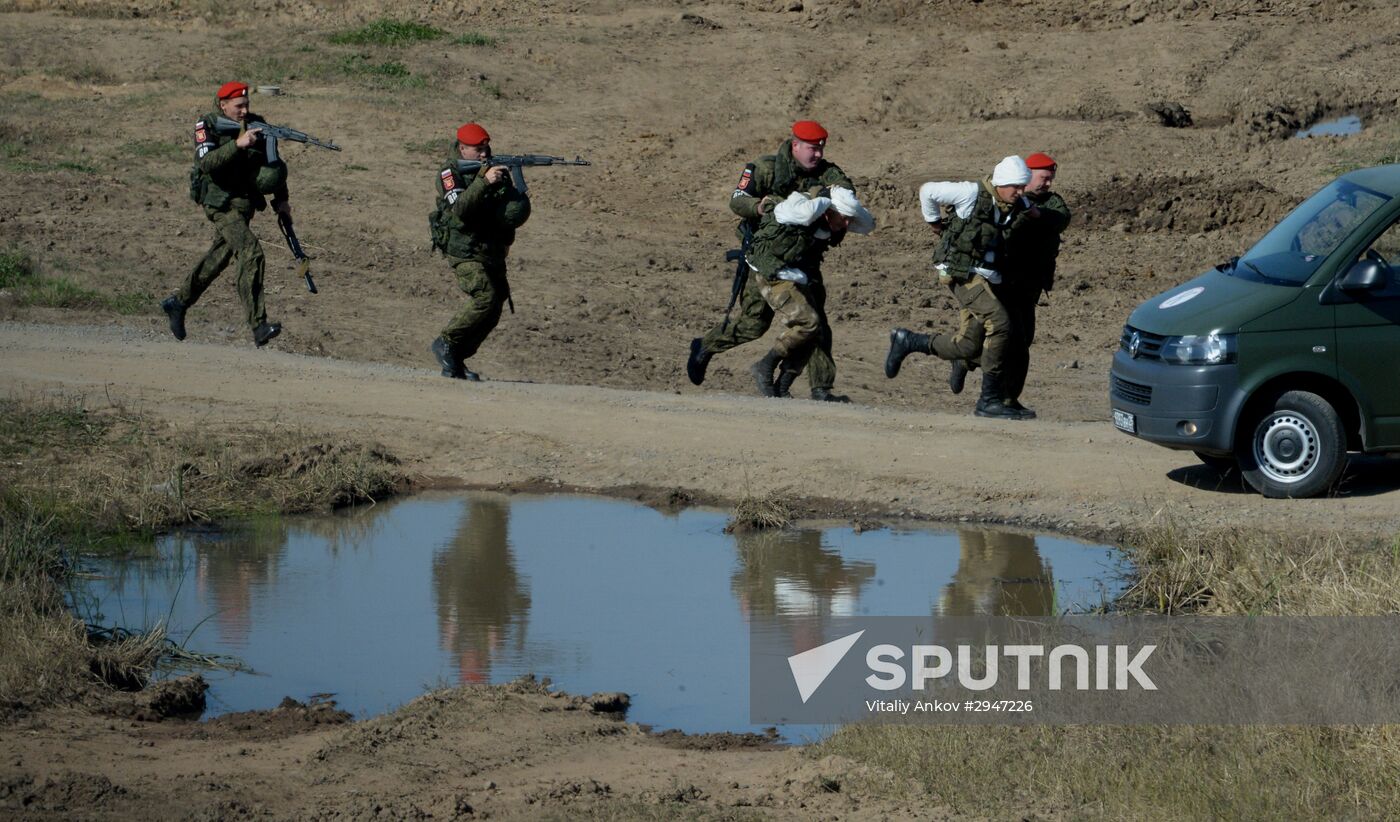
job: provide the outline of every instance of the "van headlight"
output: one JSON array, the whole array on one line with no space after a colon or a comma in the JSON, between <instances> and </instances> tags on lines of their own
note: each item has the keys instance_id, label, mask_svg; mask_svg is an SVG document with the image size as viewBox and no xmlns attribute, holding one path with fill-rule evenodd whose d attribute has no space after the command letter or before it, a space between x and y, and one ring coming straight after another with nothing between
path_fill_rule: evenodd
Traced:
<instances>
[{"instance_id":1,"label":"van headlight","mask_svg":"<svg viewBox=\"0 0 1400 822\"><path fill-rule=\"evenodd\" d=\"M1236 361L1237 351L1237 334L1212 333L1205 335L1187 335L1166 337L1160 350L1161 359L1167 363L1187 365L1210 365L1232 363Z\"/></svg>"}]
</instances>

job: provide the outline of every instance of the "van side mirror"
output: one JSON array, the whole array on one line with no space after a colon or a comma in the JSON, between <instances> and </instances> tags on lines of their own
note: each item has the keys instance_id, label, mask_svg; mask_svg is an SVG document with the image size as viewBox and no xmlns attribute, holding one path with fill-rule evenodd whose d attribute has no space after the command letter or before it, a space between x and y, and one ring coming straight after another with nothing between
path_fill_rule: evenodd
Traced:
<instances>
[{"instance_id":1,"label":"van side mirror","mask_svg":"<svg viewBox=\"0 0 1400 822\"><path fill-rule=\"evenodd\" d=\"M1378 290L1385 287L1387 280L1387 273L1388 267L1376 260L1370 259L1362 259L1353 264L1342 277L1337 284L1340 289L1347 292Z\"/></svg>"}]
</instances>

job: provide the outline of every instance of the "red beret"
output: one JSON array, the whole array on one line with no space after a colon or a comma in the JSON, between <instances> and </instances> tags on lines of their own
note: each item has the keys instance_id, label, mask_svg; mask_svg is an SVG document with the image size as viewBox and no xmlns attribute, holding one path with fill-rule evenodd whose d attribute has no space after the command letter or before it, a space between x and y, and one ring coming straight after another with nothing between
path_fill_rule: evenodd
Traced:
<instances>
[{"instance_id":1,"label":"red beret","mask_svg":"<svg viewBox=\"0 0 1400 822\"><path fill-rule=\"evenodd\" d=\"M1025 161L1028 168L1033 169L1055 169L1058 165L1048 154L1037 152L1028 156Z\"/></svg>"},{"instance_id":2,"label":"red beret","mask_svg":"<svg viewBox=\"0 0 1400 822\"><path fill-rule=\"evenodd\" d=\"M490 136L484 128L475 123L468 123L463 125L456 131L456 138L461 144L471 146L478 146L489 142Z\"/></svg>"},{"instance_id":3,"label":"red beret","mask_svg":"<svg viewBox=\"0 0 1400 822\"><path fill-rule=\"evenodd\" d=\"M226 100L248 96L248 84L235 81L224 83L217 92L217 98L220 100Z\"/></svg>"},{"instance_id":4,"label":"red beret","mask_svg":"<svg viewBox=\"0 0 1400 822\"><path fill-rule=\"evenodd\" d=\"M828 138L828 133L817 121L804 120L794 123L792 130L793 136L806 142L821 144Z\"/></svg>"}]
</instances>

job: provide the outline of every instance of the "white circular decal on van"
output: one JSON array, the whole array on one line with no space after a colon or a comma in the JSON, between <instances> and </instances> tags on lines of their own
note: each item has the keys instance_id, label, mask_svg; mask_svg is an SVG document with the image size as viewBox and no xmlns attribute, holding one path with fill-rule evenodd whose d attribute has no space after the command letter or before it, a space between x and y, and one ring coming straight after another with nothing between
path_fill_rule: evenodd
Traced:
<instances>
[{"instance_id":1,"label":"white circular decal on van","mask_svg":"<svg viewBox=\"0 0 1400 822\"><path fill-rule=\"evenodd\" d=\"M1206 288L1198 286L1180 293L1163 301L1159 306L1160 309L1167 309L1175 307L1184 303L1194 298L1203 292Z\"/></svg>"}]
</instances>

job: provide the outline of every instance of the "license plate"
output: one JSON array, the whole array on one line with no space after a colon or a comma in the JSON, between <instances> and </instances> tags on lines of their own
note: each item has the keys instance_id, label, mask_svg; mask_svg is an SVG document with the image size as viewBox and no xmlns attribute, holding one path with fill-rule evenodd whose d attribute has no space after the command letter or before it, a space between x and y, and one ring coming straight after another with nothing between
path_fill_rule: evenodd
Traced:
<instances>
[{"instance_id":1,"label":"license plate","mask_svg":"<svg viewBox=\"0 0 1400 822\"><path fill-rule=\"evenodd\" d=\"M1116 428L1129 433L1136 433L1136 424L1135 415L1131 413L1115 409L1113 412L1113 422Z\"/></svg>"}]
</instances>

